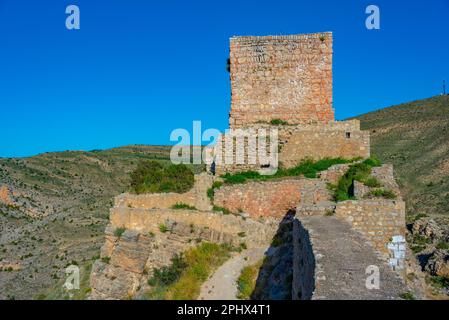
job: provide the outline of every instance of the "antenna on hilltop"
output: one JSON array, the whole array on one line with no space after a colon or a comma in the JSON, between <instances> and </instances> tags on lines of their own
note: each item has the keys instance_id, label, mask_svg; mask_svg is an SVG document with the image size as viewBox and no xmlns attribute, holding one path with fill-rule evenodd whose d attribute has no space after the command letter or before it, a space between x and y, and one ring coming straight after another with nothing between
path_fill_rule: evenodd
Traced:
<instances>
[{"instance_id":1,"label":"antenna on hilltop","mask_svg":"<svg viewBox=\"0 0 449 320\"><path fill-rule=\"evenodd\" d=\"M446 87L445 80L443 80L443 95L446 95Z\"/></svg>"}]
</instances>

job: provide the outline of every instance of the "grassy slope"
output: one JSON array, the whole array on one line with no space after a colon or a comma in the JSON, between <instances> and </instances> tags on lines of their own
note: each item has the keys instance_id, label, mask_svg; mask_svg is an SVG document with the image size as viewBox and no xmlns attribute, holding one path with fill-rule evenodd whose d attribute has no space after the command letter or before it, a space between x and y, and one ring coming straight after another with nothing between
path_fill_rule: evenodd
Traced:
<instances>
[{"instance_id":1,"label":"grassy slope","mask_svg":"<svg viewBox=\"0 0 449 320\"><path fill-rule=\"evenodd\" d=\"M170 148L165 146L131 146L101 151L48 153L28 158L0 158L0 186L6 184L19 194L14 199L21 204L17 208L0 205L0 261L20 262L22 270L18 272L0 272L0 298L32 298L41 293L53 294L47 290L53 287L63 279L65 266L73 262L77 263L81 266L88 266L92 258L97 255L104 240L104 228L108 221L109 211L114 196L126 190L129 184L129 172L134 169L140 159L156 159L168 162ZM29 211L36 213L38 217L29 218Z\"/></svg>"},{"instance_id":2,"label":"grassy slope","mask_svg":"<svg viewBox=\"0 0 449 320\"><path fill-rule=\"evenodd\" d=\"M362 130L369 130L371 134L371 151L384 162L394 164L396 176L406 200L408 214L425 213L431 215L440 215L449 214L449 96L436 96L428 99L407 103L373 112L357 117L361 122Z\"/></svg>"}]
</instances>

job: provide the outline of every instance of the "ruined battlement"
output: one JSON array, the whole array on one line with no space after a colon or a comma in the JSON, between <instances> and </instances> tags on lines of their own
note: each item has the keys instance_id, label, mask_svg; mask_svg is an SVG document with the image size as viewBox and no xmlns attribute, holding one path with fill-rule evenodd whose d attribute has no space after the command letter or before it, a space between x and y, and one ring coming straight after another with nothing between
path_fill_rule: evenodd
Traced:
<instances>
[{"instance_id":1,"label":"ruined battlement","mask_svg":"<svg viewBox=\"0 0 449 320\"><path fill-rule=\"evenodd\" d=\"M279 119L294 124L327 123L334 120L334 112L332 108L332 32L310 34L277 36L253 36L233 37L230 41L230 64L232 103L229 122L231 129L260 122L269 122L274 119Z\"/></svg>"}]
</instances>

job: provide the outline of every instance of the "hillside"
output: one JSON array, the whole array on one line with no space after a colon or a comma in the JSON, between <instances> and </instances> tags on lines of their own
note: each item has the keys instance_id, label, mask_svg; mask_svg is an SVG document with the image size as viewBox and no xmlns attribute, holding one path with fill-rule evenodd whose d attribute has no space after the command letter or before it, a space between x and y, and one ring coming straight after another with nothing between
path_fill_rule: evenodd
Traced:
<instances>
[{"instance_id":1,"label":"hillside","mask_svg":"<svg viewBox=\"0 0 449 320\"><path fill-rule=\"evenodd\" d=\"M369 130L371 135L371 152L376 155L384 162L393 163L397 179L407 204L407 211L408 215L425 214L433 216L449 215L449 96L437 96L428 99L411 102L379 110L359 116L363 130Z\"/></svg>"},{"instance_id":2,"label":"hillside","mask_svg":"<svg viewBox=\"0 0 449 320\"><path fill-rule=\"evenodd\" d=\"M104 229L108 221L110 208L114 196L128 189L130 173L141 159L154 159L165 162L169 160L170 146L129 146L105 150L95 150L90 152L74 151L47 153L27 158L0 158L0 266L3 270L0 279L0 299L50 298L63 298L61 287L66 265L77 264L81 267L82 286L87 283L92 261L98 258L99 249L104 241ZM449 210L449 96L440 96L391 107L359 116L363 130L369 130L371 134L371 151L384 162L394 164L396 176L407 204L407 211L410 216L425 214L432 216L448 216ZM83 298L88 291L82 291L77 298Z\"/></svg>"},{"instance_id":3,"label":"hillside","mask_svg":"<svg viewBox=\"0 0 449 320\"><path fill-rule=\"evenodd\" d=\"M109 209L112 204L113 197L127 189L129 185L129 172L134 169L140 159L155 159L161 161L169 161L170 146L128 146L103 151L97 150L89 152L74 151L47 153L27 158L0 158L0 266L3 270L0 279L0 299L14 299L43 297L53 292L47 290L57 284L64 275L65 266L75 263L82 267L82 272L90 267L91 260L97 255L104 240L104 229L109 217Z\"/></svg>"}]
</instances>

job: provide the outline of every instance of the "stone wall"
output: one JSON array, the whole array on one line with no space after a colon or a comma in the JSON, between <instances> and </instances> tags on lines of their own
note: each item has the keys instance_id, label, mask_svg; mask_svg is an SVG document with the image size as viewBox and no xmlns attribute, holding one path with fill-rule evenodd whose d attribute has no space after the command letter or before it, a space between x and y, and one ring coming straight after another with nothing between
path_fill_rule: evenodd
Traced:
<instances>
[{"instance_id":1,"label":"stone wall","mask_svg":"<svg viewBox=\"0 0 449 320\"><path fill-rule=\"evenodd\" d=\"M232 104L230 115L230 128L238 127L262 121L268 122L273 119L280 119L293 124L300 124L318 122L326 123L334 119L334 113L332 107L332 32L323 33L285 36L241 37L233 37L230 41L230 61Z\"/></svg>"},{"instance_id":2,"label":"stone wall","mask_svg":"<svg viewBox=\"0 0 449 320\"><path fill-rule=\"evenodd\" d=\"M315 262L315 254L313 250L309 234L298 219L294 219L293 224L293 231L292 235L293 247L293 269L292 292L292 300L311 300L315 289L316 282L315 271L316 267Z\"/></svg>"},{"instance_id":3,"label":"stone wall","mask_svg":"<svg viewBox=\"0 0 449 320\"><path fill-rule=\"evenodd\" d=\"M121 207L111 209L110 220L110 226L113 228L124 228L137 231L141 233L146 233L151 232L155 233L159 232L159 226L163 224L170 226L175 222L177 224L188 225L192 224L200 228L208 229L213 231L208 240L215 242L223 242L222 239L227 239L227 235L235 235L241 232L247 231L249 239L255 243L262 241L267 237L263 231L256 231L260 226L260 222L247 221L240 217L233 215L224 215L220 213L210 212L201 212L194 210L153 209L137 209ZM267 224L271 223L269 218Z\"/></svg>"},{"instance_id":4,"label":"stone wall","mask_svg":"<svg viewBox=\"0 0 449 320\"><path fill-rule=\"evenodd\" d=\"M229 185L223 186L215 191L214 200L215 205L226 208L232 212L243 212L247 213L252 217L268 216L275 217L283 217L288 210L296 208L299 203L307 203L311 204L331 200L331 196L326 187L325 181L316 179L299 179L291 178L261 182L248 182L243 184Z\"/></svg>"},{"instance_id":5,"label":"stone wall","mask_svg":"<svg viewBox=\"0 0 449 320\"><path fill-rule=\"evenodd\" d=\"M178 203L183 203L195 207L199 210L206 211L211 209L210 201L207 197L207 189L211 187L213 179L210 175L203 173L195 176L195 183L192 189L185 193L154 193L140 194L140 195L125 193L115 197L115 206L118 207L143 208L169 208Z\"/></svg>"},{"instance_id":6,"label":"stone wall","mask_svg":"<svg viewBox=\"0 0 449 320\"><path fill-rule=\"evenodd\" d=\"M360 121L355 119L346 121L333 121L326 124L288 125L271 126L266 124L256 124L249 127L240 128L250 136L259 138L258 133L263 128L268 136L271 129L276 129L278 138L277 145L273 146L273 151L278 153L278 159L282 166L288 168L296 166L302 160L308 158L317 160L324 158L335 158L339 157L349 159L359 157L366 158L370 156L370 139L369 132L360 130ZM253 162L248 161L248 154L258 155L257 143L252 146L248 146L248 139L243 140L244 163L237 163L237 135L233 135L233 143L230 156L226 157L226 147L225 140L230 134L222 135L213 152L215 159L222 159L216 163L215 170L217 175L242 171L260 171L268 162L256 156ZM266 151L266 155L271 156L271 145L267 142Z\"/></svg>"},{"instance_id":7,"label":"stone wall","mask_svg":"<svg viewBox=\"0 0 449 320\"><path fill-rule=\"evenodd\" d=\"M337 218L341 218L350 223L353 228L363 234L377 251L381 253L385 258L389 257L390 253L388 249L388 245L395 236L405 236L405 202L401 200L373 199L374 200L350 200L337 203L335 213Z\"/></svg>"},{"instance_id":8,"label":"stone wall","mask_svg":"<svg viewBox=\"0 0 449 320\"><path fill-rule=\"evenodd\" d=\"M294 220L293 235L292 239L294 248L293 265L292 299L335 300L382 300L399 299L401 294L408 290L399 274L391 269L385 260L381 259L363 235L357 231L347 222L337 217L301 216ZM366 271L373 266L378 268L380 277L379 287L375 289L366 286L367 278L371 272Z\"/></svg>"},{"instance_id":9,"label":"stone wall","mask_svg":"<svg viewBox=\"0 0 449 320\"><path fill-rule=\"evenodd\" d=\"M315 159L330 158L335 158L339 157L349 159L357 157L368 158L370 155L370 145L369 132L360 130L358 121L345 122L348 126L342 125L305 126L296 131L282 148L279 157L279 161L287 168L296 166L302 159L309 158Z\"/></svg>"}]
</instances>

